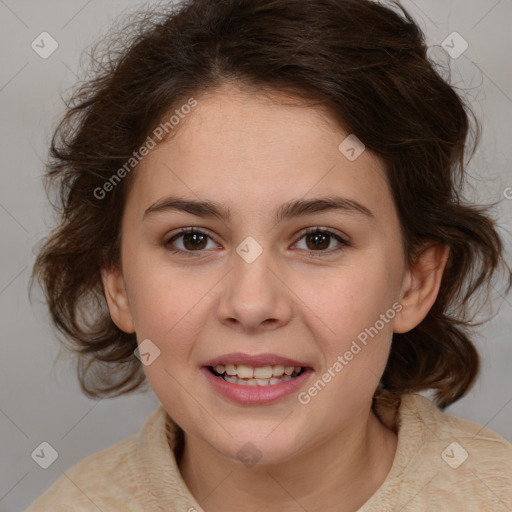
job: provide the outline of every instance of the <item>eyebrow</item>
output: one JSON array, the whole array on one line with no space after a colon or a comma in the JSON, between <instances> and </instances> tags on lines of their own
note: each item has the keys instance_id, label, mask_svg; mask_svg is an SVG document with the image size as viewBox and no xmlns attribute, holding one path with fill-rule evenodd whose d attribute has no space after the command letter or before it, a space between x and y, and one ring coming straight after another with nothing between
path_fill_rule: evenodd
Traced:
<instances>
[{"instance_id":1,"label":"eyebrow","mask_svg":"<svg viewBox=\"0 0 512 512\"><path fill-rule=\"evenodd\" d=\"M315 213L330 211L339 211L354 214L361 214L369 218L375 218L374 214L365 206L355 201L345 198L337 196L329 196L329 197L300 200L291 201L282 205L277 211L273 219L277 223L283 220ZM152 214L170 211L178 211L192 214L199 217L215 217L220 219L229 221L231 216L230 209L213 201L206 201L190 200L172 196L168 196L159 200L146 209L143 216L143 219Z\"/></svg>"}]
</instances>

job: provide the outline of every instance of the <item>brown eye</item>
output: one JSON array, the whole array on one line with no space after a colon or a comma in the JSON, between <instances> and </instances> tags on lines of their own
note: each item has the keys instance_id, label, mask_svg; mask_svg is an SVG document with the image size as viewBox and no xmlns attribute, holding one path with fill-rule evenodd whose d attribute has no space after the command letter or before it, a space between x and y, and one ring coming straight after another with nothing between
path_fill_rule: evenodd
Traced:
<instances>
[{"instance_id":1,"label":"brown eye","mask_svg":"<svg viewBox=\"0 0 512 512\"><path fill-rule=\"evenodd\" d=\"M207 246L208 240L212 238L205 233L199 230L193 228L189 228L181 231L173 236L164 243L165 247L172 252L188 253L193 252L201 252L208 247ZM182 239L181 243L182 247L176 247L175 241Z\"/></svg>"},{"instance_id":2,"label":"brown eye","mask_svg":"<svg viewBox=\"0 0 512 512\"><path fill-rule=\"evenodd\" d=\"M330 253L344 248L344 247L349 245L347 241L332 231L318 228L312 228L303 235L299 240L305 240L306 247L303 249L311 252ZM328 251L334 239L338 243L338 247Z\"/></svg>"},{"instance_id":3,"label":"brown eye","mask_svg":"<svg viewBox=\"0 0 512 512\"><path fill-rule=\"evenodd\" d=\"M307 234L306 237L308 248L313 250L320 249L326 249L330 246L331 236L327 234L320 232L316 232L311 234ZM308 244L308 241L310 241L311 245Z\"/></svg>"},{"instance_id":4,"label":"brown eye","mask_svg":"<svg viewBox=\"0 0 512 512\"><path fill-rule=\"evenodd\" d=\"M195 228L190 228L182 230L167 240L164 245L168 251L186 256L194 256L205 251L208 247L208 241L212 241L213 245L210 249L216 248L212 238L206 233ZM306 247L301 248L313 256L319 256L336 252L350 245L347 241L337 234L327 229L316 228L312 228L304 234L303 234L299 241L304 239ZM179 239L182 239L180 248L177 244ZM337 242L337 246L331 247L333 241Z\"/></svg>"},{"instance_id":5,"label":"brown eye","mask_svg":"<svg viewBox=\"0 0 512 512\"><path fill-rule=\"evenodd\" d=\"M202 249L206 247L205 241L207 240L207 236L201 234L195 233L187 233L183 235L183 245L188 249L193 250L198 249Z\"/></svg>"}]
</instances>

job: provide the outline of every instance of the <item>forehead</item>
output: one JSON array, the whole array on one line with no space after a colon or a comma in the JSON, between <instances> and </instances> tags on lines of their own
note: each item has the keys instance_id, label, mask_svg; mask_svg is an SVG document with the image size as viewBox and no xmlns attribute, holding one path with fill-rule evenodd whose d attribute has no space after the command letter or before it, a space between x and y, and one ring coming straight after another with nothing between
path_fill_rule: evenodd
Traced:
<instances>
[{"instance_id":1,"label":"forehead","mask_svg":"<svg viewBox=\"0 0 512 512\"><path fill-rule=\"evenodd\" d=\"M323 196L336 194L383 211L393 207L383 164L375 155L359 146L356 139L337 125L324 108L305 106L287 96L250 91L233 86L225 86L197 97L197 106L182 118L176 132L147 155L136 170L127 207L137 210L137 216L141 217L148 206L166 195L181 196L191 199L209 199L224 204L234 213L245 210L262 216L265 206L272 210L281 204L292 199ZM345 152L349 145L356 151Z\"/></svg>"}]
</instances>

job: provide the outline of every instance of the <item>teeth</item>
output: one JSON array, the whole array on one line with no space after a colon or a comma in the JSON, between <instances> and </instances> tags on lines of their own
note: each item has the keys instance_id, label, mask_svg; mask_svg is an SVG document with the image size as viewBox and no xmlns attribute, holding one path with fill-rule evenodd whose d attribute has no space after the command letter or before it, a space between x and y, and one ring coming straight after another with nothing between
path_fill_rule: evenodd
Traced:
<instances>
[{"instance_id":1,"label":"teeth","mask_svg":"<svg viewBox=\"0 0 512 512\"><path fill-rule=\"evenodd\" d=\"M271 366L266 366L262 367L258 367L254 369L254 378L259 379L268 379L272 377L273 375L273 370Z\"/></svg>"},{"instance_id":2,"label":"teeth","mask_svg":"<svg viewBox=\"0 0 512 512\"><path fill-rule=\"evenodd\" d=\"M269 379L240 379L236 376L224 375L223 379L230 383L235 384L251 386L266 386L278 384L292 379L292 376L285 375L281 378L277 378L273 377Z\"/></svg>"},{"instance_id":3,"label":"teeth","mask_svg":"<svg viewBox=\"0 0 512 512\"><path fill-rule=\"evenodd\" d=\"M245 365L239 365L238 364L236 373L239 378L246 379L252 379L254 375L254 372L252 367Z\"/></svg>"},{"instance_id":4,"label":"teeth","mask_svg":"<svg viewBox=\"0 0 512 512\"><path fill-rule=\"evenodd\" d=\"M231 364L227 364L229 365L226 365L225 370L228 375L232 376L236 375L236 366ZM216 371L220 374L224 373L218 370L218 369L223 367L224 366L220 365L216 367Z\"/></svg>"},{"instance_id":5,"label":"teeth","mask_svg":"<svg viewBox=\"0 0 512 512\"><path fill-rule=\"evenodd\" d=\"M283 375L284 373L284 366L280 365L275 365L277 366L273 366L273 376L275 377L279 377Z\"/></svg>"},{"instance_id":6,"label":"teeth","mask_svg":"<svg viewBox=\"0 0 512 512\"><path fill-rule=\"evenodd\" d=\"M227 364L225 365L219 365L215 366L215 371L224 378L227 382L244 385L255 386L264 386L273 385L287 381L298 375L302 369L301 367L286 367L282 365L268 366L258 367L254 368L247 365L239 365Z\"/></svg>"}]
</instances>

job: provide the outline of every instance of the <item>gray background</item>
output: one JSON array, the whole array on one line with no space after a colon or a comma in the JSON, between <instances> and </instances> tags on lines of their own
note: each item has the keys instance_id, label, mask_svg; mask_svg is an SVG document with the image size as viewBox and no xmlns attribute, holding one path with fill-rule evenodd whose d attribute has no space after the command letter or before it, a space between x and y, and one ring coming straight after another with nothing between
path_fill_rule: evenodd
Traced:
<instances>
[{"instance_id":1,"label":"gray background","mask_svg":"<svg viewBox=\"0 0 512 512\"><path fill-rule=\"evenodd\" d=\"M2 335L0 366L0 461L0 512L22 511L74 463L138 431L146 418L160 404L151 391L109 400L90 400L81 395L71 360L64 352L58 360L59 346L36 287L32 305L28 299L28 281L34 257L33 249L53 224L53 217L42 188L41 175L51 132L63 111L62 97L76 80L82 51L107 30L111 22L122 12L137 7L141 3L116 0L44 0L0 0L1 67L0 74L1 185L0 190L0 316ZM512 157L511 133L512 95L510 57L512 50L510 23L512 16L512 0L405 0L404 4L420 23L435 57L450 64L452 85L462 88L484 126L482 143L470 166L473 177L467 190L468 198L484 202L501 202L495 211L510 255L512 215L512 201L505 198L507 187L512 187L510 164ZM495 301L496 318L479 330L478 347L483 357L483 369L479 380L470 394L446 411L487 426L512 442L512 342L512 300L510 296ZM42 441L48 441L58 452L58 459L47 469L39 468L30 455ZM48 31L60 46L48 59L43 59L31 49L31 43L43 31ZM438 45L456 30L470 45L458 59L450 58Z\"/></svg>"}]
</instances>

